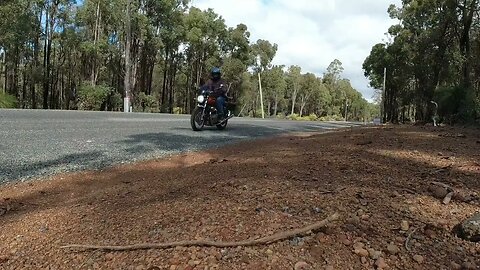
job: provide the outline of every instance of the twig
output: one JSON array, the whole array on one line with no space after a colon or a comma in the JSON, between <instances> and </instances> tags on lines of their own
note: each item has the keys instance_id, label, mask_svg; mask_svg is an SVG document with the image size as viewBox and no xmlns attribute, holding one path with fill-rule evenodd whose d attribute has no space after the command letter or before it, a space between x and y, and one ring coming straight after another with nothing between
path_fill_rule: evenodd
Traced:
<instances>
[{"instance_id":1,"label":"twig","mask_svg":"<svg viewBox=\"0 0 480 270\"><path fill-rule=\"evenodd\" d=\"M247 240L236 242L219 242L204 240L183 241L164 243L148 243L132 245L118 246L108 246L86 245L66 245L59 248L66 249L96 250L111 251L127 251L151 249L166 249L176 247L185 247L196 246L224 248L227 247L250 246L263 245L270 244L278 241L288 239L300 235L304 235L312 231L315 231L338 219L340 214L336 213L331 216L319 222L306 227L285 232L278 233L271 236L255 239Z\"/></svg>"},{"instance_id":2,"label":"twig","mask_svg":"<svg viewBox=\"0 0 480 270\"><path fill-rule=\"evenodd\" d=\"M411 251L410 247L409 246L409 242L412 236L418 229L419 228L415 228L407 237L407 238L405 242L405 247L407 251Z\"/></svg>"},{"instance_id":3,"label":"twig","mask_svg":"<svg viewBox=\"0 0 480 270\"><path fill-rule=\"evenodd\" d=\"M401 190L411 194L415 194L418 193L412 190L407 188L405 188L401 189Z\"/></svg>"}]
</instances>

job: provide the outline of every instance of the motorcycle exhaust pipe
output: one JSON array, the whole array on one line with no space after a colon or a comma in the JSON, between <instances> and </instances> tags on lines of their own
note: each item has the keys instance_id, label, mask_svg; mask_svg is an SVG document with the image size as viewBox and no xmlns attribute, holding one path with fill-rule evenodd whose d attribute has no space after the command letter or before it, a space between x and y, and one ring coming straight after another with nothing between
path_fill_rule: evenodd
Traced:
<instances>
[{"instance_id":1,"label":"motorcycle exhaust pipe","mask_svg":"<svg viewBox=\"0 0 480 270\"><path fill-rule=\"evenodd\" d=\"M227 121L228 120L234 117L234 115L232 114L226 118L219 123L220 125Z\"/></svg>"}]
</instances>

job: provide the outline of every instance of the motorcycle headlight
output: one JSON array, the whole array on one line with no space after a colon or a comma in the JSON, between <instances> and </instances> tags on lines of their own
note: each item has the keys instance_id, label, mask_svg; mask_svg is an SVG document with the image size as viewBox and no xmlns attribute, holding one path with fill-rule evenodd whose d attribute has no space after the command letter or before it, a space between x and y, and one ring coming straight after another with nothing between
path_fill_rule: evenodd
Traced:
<instances>
[{"instance_id":1,"label":"motorcycle headlight","mask_svg":"<svg viewBox=\"0 0 480 270\"><path fill-rule=\"evenodd\" d=\"M206 98L202 95L199 95L197 98L198 103L204 103L205 99Z\"/></svg>"}]
</instances>

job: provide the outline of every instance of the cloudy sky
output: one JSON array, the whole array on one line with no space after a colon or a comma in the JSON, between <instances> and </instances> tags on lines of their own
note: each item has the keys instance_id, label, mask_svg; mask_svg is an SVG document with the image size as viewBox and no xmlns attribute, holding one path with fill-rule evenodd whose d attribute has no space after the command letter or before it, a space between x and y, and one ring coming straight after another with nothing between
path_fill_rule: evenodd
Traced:
<instances>
[{"instance_id":1,"label":"cloudy sky","mask_svg":"<svg viewBox=\"0 0 480 270\"><path fill-rule=\"evenodd\" d=\"M311 72L321 76L332 61L337 58L342 62L345 70L343 76L351 80L353 86L363 94L364 98L371 100L374 92L368 85L368 81L363 77L362 63L369 54L372 46L384 40L387 28L396 22L388 18L387 9L391 3L400 6L401 0L239 0L193 0L193 5L202 9L212 8L225 19L227 25L232 26L242 23L247 25L251 34L252 43L258 39L266 39L279 45L279 49L273 64L300 65L304 72Z\"/></svg>"}]
</instances>

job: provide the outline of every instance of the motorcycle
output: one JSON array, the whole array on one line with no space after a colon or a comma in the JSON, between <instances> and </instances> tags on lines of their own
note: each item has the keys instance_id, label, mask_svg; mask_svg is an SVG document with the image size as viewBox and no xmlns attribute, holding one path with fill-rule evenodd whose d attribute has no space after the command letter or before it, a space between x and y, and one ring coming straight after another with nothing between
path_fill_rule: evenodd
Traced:
<instances>
[{"instance_id":1,"label":"motorcycle","mask_svg":"<svg viewBox=\"0 0 480 270\"><path fill-rule=\"evenodd\" d=\"M192 113L191 118L191 126L194 131L199 131L203 130L205 126L216 126L218 130L224 130L227 126L228 120L234 117L231 107L235 105L231 102L232 98L226 96L226 105L224 111L226 117L221 121L218 119L218 115L216 107L216 98L211 94L214 92L204 89L203 88L197 98L197 106ZM222 84L219 89L223 87Z\"/></svg>"}]
</instances>

